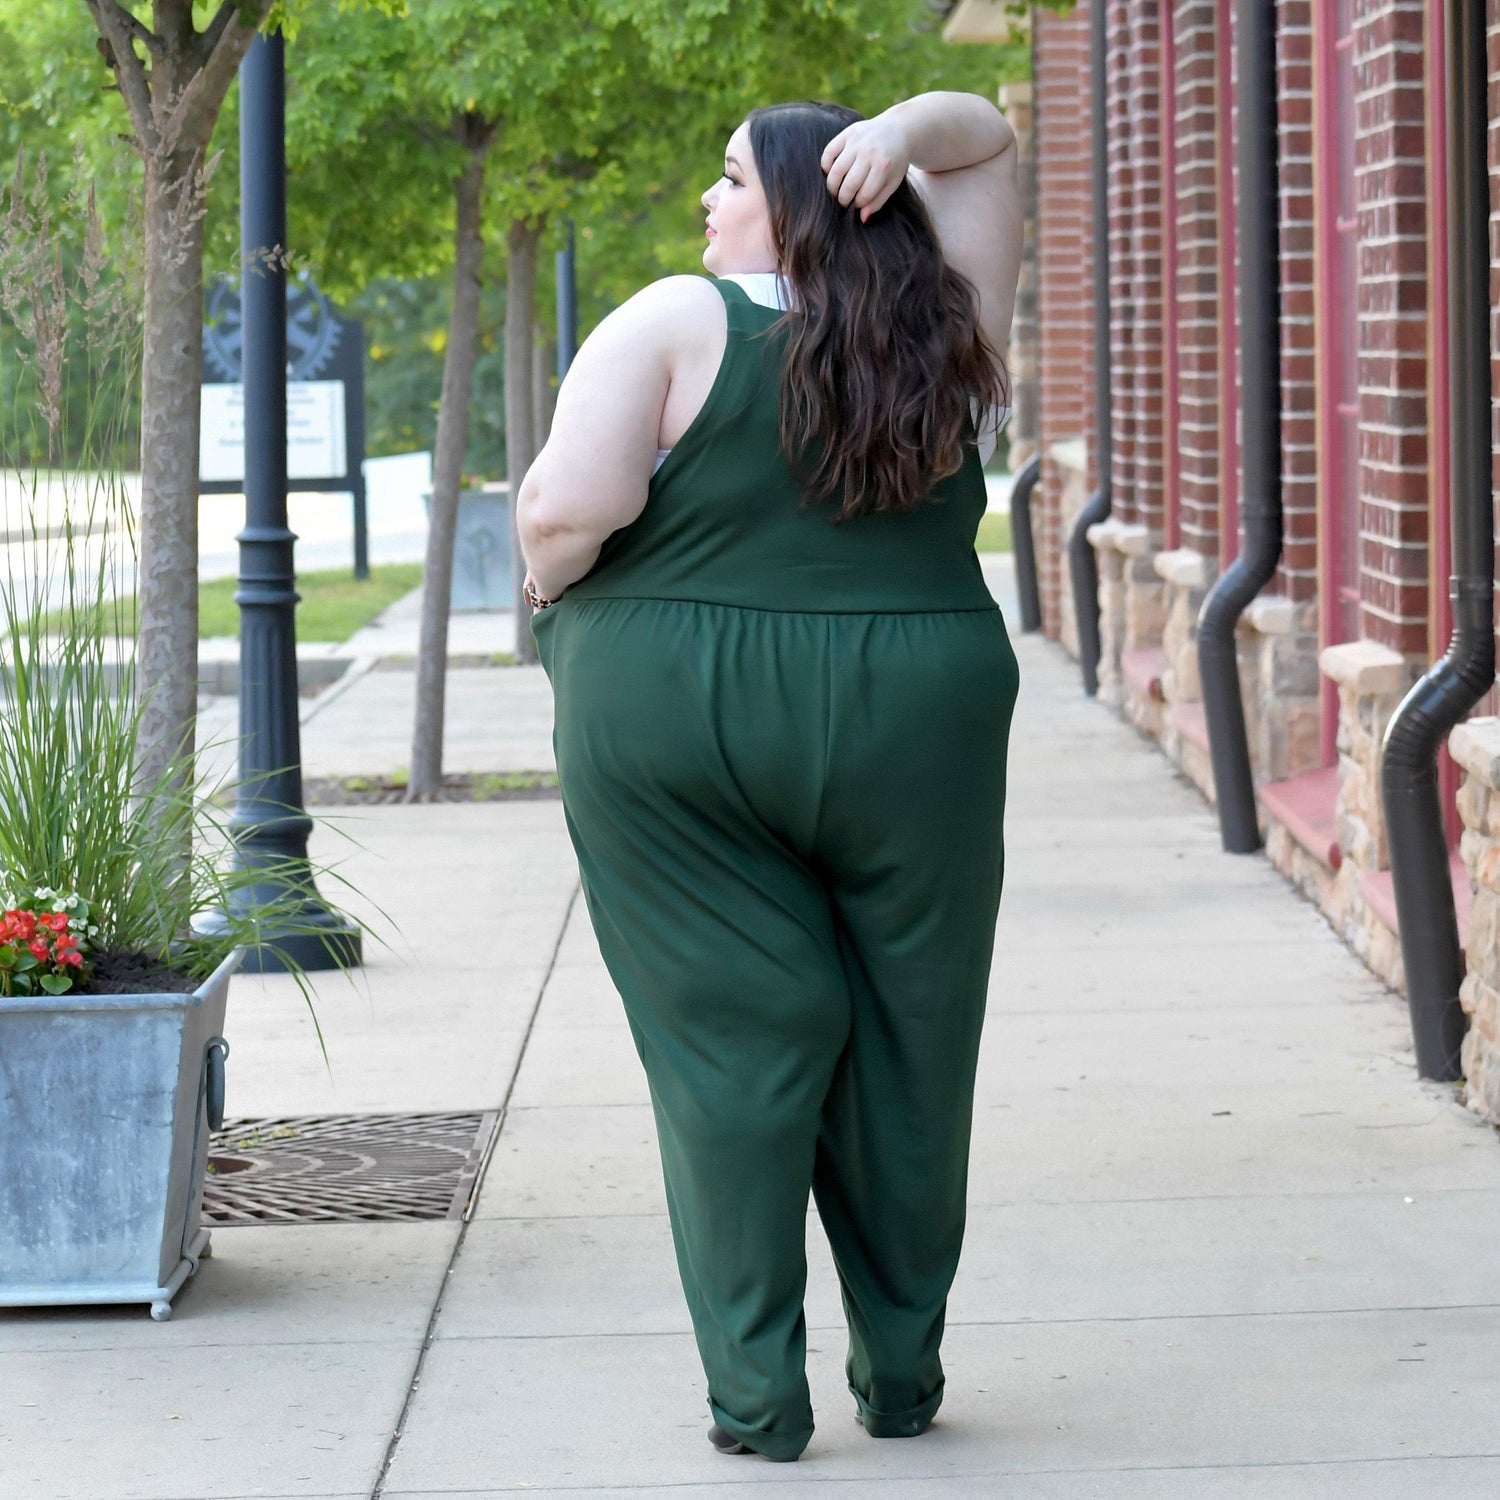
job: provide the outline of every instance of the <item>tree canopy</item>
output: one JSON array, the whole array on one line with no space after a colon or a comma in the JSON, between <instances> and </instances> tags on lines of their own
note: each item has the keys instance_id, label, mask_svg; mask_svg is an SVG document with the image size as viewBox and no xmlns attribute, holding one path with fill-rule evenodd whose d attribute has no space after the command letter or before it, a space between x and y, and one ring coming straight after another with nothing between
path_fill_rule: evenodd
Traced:
<instances>
[{"instance_id":1,"label":"tree canopy","mask_svg":"<svg viewBox=\"0 0 1500 1500\"><path fill-rule=\"evenodd\" d=\"M702 241L698 195L716 175L723 142L749 107L787 97L834 98L871 115L903 95L937 87L986 92L1030 72L1025 37L997 46L946 46L925 0L559 0L437 0L356 8L291 0L278 11L288 25L289 240L323 287L367 321L371 452L430 446L440 383L453 245L453 179L460 151L446 128L453 109L483 102L515 123L490 164L488 224L497 266L507 213L518 210L549 214L544 249L556 248L567 216L577 221L580 335L644 283L665 274L699 271ZM139 174L124 132L124 113L81 0L0 0L0 171L9 171L19 153L47 156L54 193L94 190L110 253L123 260L136 254L126 230ZM504 298L493 277L482 298L481 350L467 470L491 474L504 472L500 339ZM220 159L207 195L206 273L233 275L238 265L238 90L231 89L212 144ZM0 369L0 403L18 412L28 401L27 373L11 360ZM130 380L111 381L111 431L125 431L140 392ZM542 255L538 303L552 306L552 257Z\"/></svg>"}]
</instances>

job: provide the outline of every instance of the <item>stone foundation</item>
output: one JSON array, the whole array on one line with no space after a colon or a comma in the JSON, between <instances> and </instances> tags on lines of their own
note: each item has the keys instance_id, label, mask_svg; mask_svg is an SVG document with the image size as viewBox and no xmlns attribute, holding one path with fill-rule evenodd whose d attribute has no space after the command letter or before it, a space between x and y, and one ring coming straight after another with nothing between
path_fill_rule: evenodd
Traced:
<instances>
[{"instance_id":1,"label":"stone foundation","mask_svg":"<svg viewBox=\"0 0 1500 1500\"><path fill-rule=\"evenodd\" d=\"M1500 1124L1500 719L1483 716L1458 725L1449 736L1450 753L1465 773L1457 801L1463 825L1460 852L1473 885L1473 900L1468 923L1466 950L1467 973L1460 987L1460 1000L1471 1021L1461 1052L1467 1108L1491 1123Z\"/></svg>"},{"instance_id":2,"label":"stone foundation","mask_svg":"<svg viewBox=\"0 0 1500 1500\"><path fill-rule=\"evenodd\" d=\"M1149 529L1111 517L1088 528L1087 537L1095 552L1099 581L1101 655L1098 674L1100 700L1120 709L1125 718L1154 737L1160 737L1161 702L1130 681L1121 667L1124 654L1159 647L1164 620L1163 583L1152 566Z\"/></svg>"},{"instance_id":3,"label":"stone foundation","mask_svg":"<svg viewBox=\"0 0 1500 1500\"><path fill-rule=\"evenodd\" d=\"M1339 789L1336 817L1338 842L1344 861L1366 870L1387 870L1389 861L1380 796L1380 760L1383 737L1390 720L1413 680L1412 670L1400 654L1371 640L1360 640L1326 648L1318 659L1322 672L1336 683L1340 700L1337 738Z\"/></svg>"},{"instance_id":4,"label":"stone foundation","mask_svg":"<svg viewBox=\"0 0 1500 1500\"><path fill-rule=\"evenodd\" d=\"M1337 743L1338 775L1333 863L1321 862L1294 844L1284 829L1275 828L1267 843L1268 856L1318 905L1337 932L1375 974L1394 990L1404 992L1405 980L1398 936L1366 901L1361 877L1390 868L1380 795L1380 756L1385 729L1415 677L1415 668L1399 654L1373 641L1360 640L1326 648L1317 659L1322 673L1337 685L1339 700Z\"/></svg>"},{"instance_id":5,"label":"stone foundation","mask_svg":"<svg viewBox=\"0 0 1500 1500\"><path fill-rule=\"evenodd\" d=\"M1258 596L1244 609L1237 627L1237 647L1252 773L1256 782L1283 780L1317 768L1321 762L1316 603L1299 606L1281 596Z\"/></svg>"},{"instance_id":6,"label":"stone foundation","mask_svg":"<svg viewBox=\"0 0 1500 1500\"><path fill-rule=\"evenodd\" d=\"M1162 618L1161 644L1166 657L1162 677L1163 696L1166 703L1195 702L1201 699L1196 640L1196 624L1203 601L1213 581L1213 571L1210 559L1191 549L1159 552L1152 560L1152 569L1162 581Z\"/></svg>"},{"instance_id":7,"label":"stone foundation","mask_svg":"<svg viewBox=\"0 0 1500 1500\"><path fill-rule=\"evenodd\" d=\"M1163 750L1178 769L1195 784L1211 805L1215 802L1211 765L1207 752L1197 740L1184 733L1174 709L1195 709L1201 702L1196 633L1199 612L1215 576L1213 560L1193 550L1186 548L1158 553L1152 560L1152 569L1162 581L1162 648L1164 655L1161 683L1163 701L1160 737Z\"/></svg>"}]
</instances>

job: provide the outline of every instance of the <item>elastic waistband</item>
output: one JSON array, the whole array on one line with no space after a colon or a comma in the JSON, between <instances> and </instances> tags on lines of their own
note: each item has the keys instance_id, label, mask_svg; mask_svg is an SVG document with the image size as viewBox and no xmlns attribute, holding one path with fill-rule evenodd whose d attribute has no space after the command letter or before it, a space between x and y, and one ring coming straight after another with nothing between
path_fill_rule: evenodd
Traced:
<instances>
[{"instance_id":1,"label":"elastic waistband","mask_svg":"<svg viewBox=\"0 0 1500 1500\"><path fill-rule=\"evenodd\" d=\"M752 605L682 596L603 594L571 598L565 593L558 605L570 604L575 608L592 605L639 603L669 604L730 610L752 613L795 616L842 617L957 615L1000 614L998 604L940 606L909 606L871 609L855 608L792 609L773 606Z\"/></svg>"}]
</instances>

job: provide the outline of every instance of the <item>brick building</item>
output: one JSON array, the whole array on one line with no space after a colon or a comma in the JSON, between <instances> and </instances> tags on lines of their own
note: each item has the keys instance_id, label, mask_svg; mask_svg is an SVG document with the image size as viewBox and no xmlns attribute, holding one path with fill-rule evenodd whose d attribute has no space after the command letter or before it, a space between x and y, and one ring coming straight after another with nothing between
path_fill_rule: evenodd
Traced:
<instances>
[{"instance_id":1,"label":"brick building","mask_svg":"<svg viewBox=\"0 0 1500 1500\"><path fill-rule=\"evenodd\" d=\"M1235 638L1259 832L1266 852L1375 971L1396 989L1406 988L1380 787L1382 735L1405 694L1448 648L1451 632L1447 244L1444 0L1263 0L1275 15L1282 543L1274 574L1239 617ZM1214 802L1216 789L1199 674L1197 624L1203 600L1243 547L1235 141L1240 101L1233 0L1082 0L1068 13L1038 7L1033 15L1038 408L1042 478L1031 501L1044 634L1079 654L1067 539L1098 478L1089 468L1097 443L1094 403L1091 4L1105 4L1111 462L1109 517L1087 528L1099 579L1098 700L1128 718ZM1439 789L1466 972L1460 996L1471 1023L1463 1054L1470 1107L1500 1121L1500 740L1493 687L1438 753ZM1500 0L1474 0L1487 7L1492 268L1500 263ZM949 14L949 35L962 40L965 20L1000 8L965 0Z\"/></svg>"}]
</instances>

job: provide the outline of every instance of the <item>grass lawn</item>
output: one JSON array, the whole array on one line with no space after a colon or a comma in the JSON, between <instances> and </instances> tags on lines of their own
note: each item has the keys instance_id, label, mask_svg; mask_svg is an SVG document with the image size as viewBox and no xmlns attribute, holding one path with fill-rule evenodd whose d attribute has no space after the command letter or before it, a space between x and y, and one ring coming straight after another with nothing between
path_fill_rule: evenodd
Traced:
<instances>
[{"instance_id":1,"label":"grass lawn","mask_svg":"<svg viewBox=\"0 0 1500 1500\"><path fill-rule=\"evenodd\" d=\"M977 552L1004 552L1012 550L1011 524L1009 513L1002 511L988 511L981 520L975 545Z\"/></svg>"},{"instance_id":2,"label":"grass lawn","mask_svg":"<svg viewBox=\"0 0 1500 1500\"><path fill-rule=\"evenodd\" d=\"M420 584L422 568L418 563L371 567L369 579L357 582L348 568L299 574L295 584L301 599L296 611L297 640L311 642L342 642L396 600ZM201 582L199 590L199 637L238 635L238 607L232 599L238 583L234 578ZM136 601L133 595L120 601L118 617L111 610L110 628L133 633L139 628ZM57 628L61 623L60 617L50 617L47 626Z\"/></svg>"}]
</instances>

